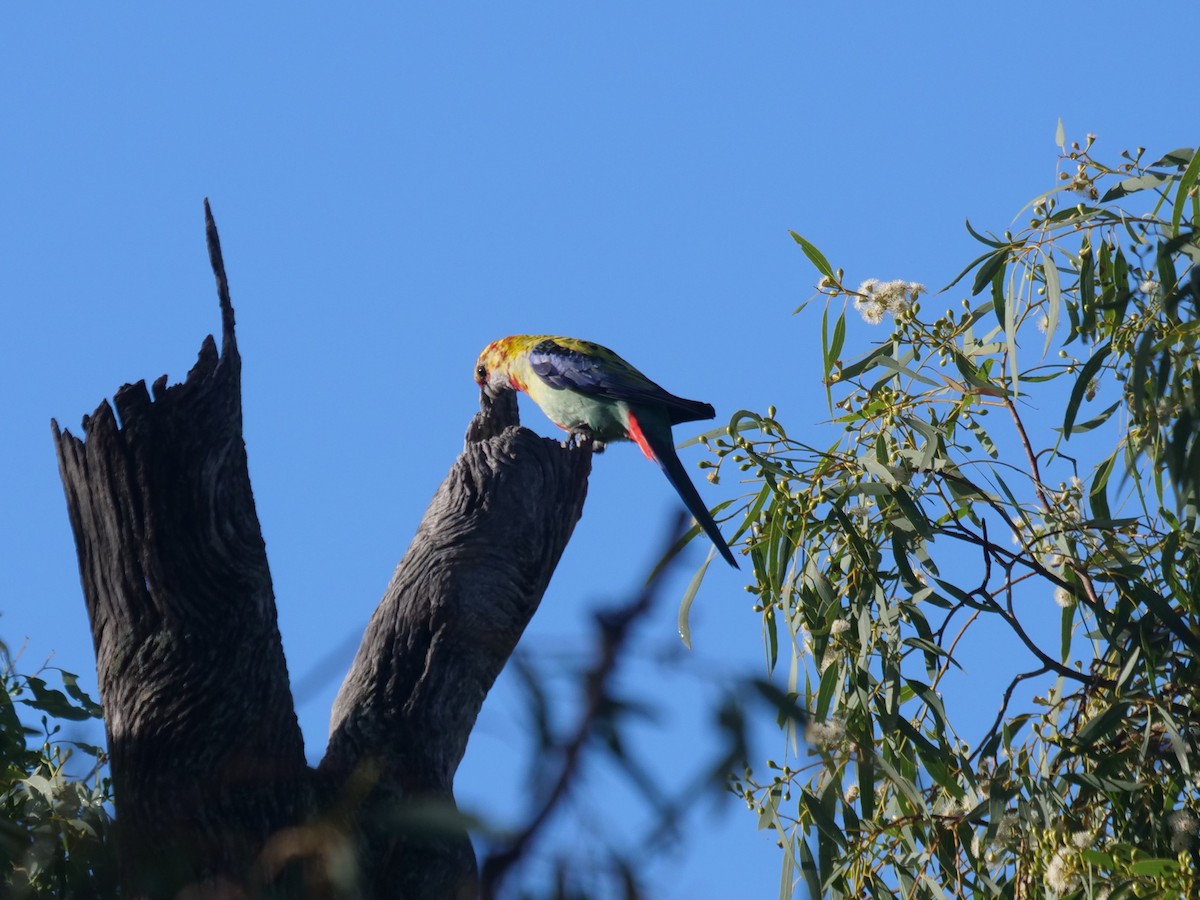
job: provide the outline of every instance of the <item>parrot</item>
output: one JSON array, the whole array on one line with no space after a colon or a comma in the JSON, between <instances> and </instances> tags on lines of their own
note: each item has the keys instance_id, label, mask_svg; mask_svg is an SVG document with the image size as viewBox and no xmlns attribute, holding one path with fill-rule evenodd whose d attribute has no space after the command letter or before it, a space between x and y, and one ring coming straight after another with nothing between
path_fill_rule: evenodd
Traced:
<instances>
[{"instance_id":1,"label":"parrot","mask_svg":"<svg viewBox=\"0 0 1200 900\"><path fill-rule=\"evenodd\" d=\"M614 352L593 342L550 335L515 335L491 342L479 355L473 377L483 392L494 398L504 391L524 391L554 423L569 433L568 443L580 439L592 442L594 451L601 452L608 441L634 441L648 459L658 464L692 515L730 566L740 567L674 450L671 428L678 423L715 418L715 409L708 403L684 399L666 391Z\"/></svg>"}]
</instances>

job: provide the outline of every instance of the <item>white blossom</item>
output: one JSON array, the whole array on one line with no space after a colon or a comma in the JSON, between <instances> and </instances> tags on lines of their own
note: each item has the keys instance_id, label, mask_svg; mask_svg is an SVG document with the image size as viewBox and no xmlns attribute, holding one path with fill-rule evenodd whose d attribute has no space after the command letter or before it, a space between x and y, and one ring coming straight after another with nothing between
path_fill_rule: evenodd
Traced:
<instances>
[{"instance_id":1,"label":"white blossom","mask_svg":"<svg viewBox=\"0 0 1200 900\"><path fill-rule=\"evenodd\" d=\"M855 307L859 312L864 321L868 324L872 325L876 325L880 324L886 311L886 307L881 303L873 299L865 300L862 298L857 298L855 302Z\"/></svg>"},{"instance_id":2,"label":"white blossom","mask_svg":"<svg viewBox=\"0 0 1200 900\"><path fill-rule=\"evenodd\" d=\"M1140 283L1139 288L1138 288L1140 292L1147 295L1152 293L1158 289L1159 284L1156 280L1148 279Z\"/></svg>"},{"instance_id":3,"label":"white blossom","mask_svg":"<svg viewBox=\"0 0 1200 900\"><path fill-rule=\"evenodd\" d=\"M1060 586L1055 589L1053 596L1055 604L1064 609L1068 609L1075 604L1075 600L1070 591Z\"/></svg>"},{"instance_id":4,"label":"white blossom","mask_svg":"<svg viewBox=\"0 0 1200 900\"><path fill-rule=\"evenodd\" d=\"M1009 812L1004 814L997 825L995 842L1004 846L1011 846L1016 843L1020 835L1020 824L1016 813Z\"/></svg>"},{"instance_id":5,"label":"white blossom","mask_svg":"<svg viewBox=\"0 0 1200 900\"><path fill-rule=\"evenodd\" d=\"M1073 870L1073 861L1067 848L1059 848L1047 868L1044 877L1045 884L1059 895L1075 890L1079 885L1080 881L1079 877Z\"/></svg>"},{"instance_id":6,"label":"white blossom","mask_svg":"<svg viewBox=\"0 0 1200 900\"><path fill-rule=\"evenodd\" d=\"M1192 849L1196 845L1197 835L1197 830L1200 825L1196 817L1189 809L1178 809L1168 815L1167 822L1171 832L1171 850L1176 853Z\"/></svg>"},{"instance_id":7,"label":"white blossom","mask_svg":"<svg viewBox=\"0 0 1200 900\"><path fill-rule=\"evenodd\" d=\"M864 523L870 519L873 509L873 505L869 503L862 503L849 507L846 511L849 517L862 523Z\"/></svg>"},{"instance_id":8,"label":"white blossom","mask_svg":"<svg viewBox=\"0 0 1200 900\"><path fill-rule=\"evenodd\" d=\"M830 635L839 635L844 633L850 629L850 623L844 619L838 618L831 623L830 630Z\"/></svg>"},{"instance_id":9,"label":"white blossom","mask_svg":"<svg viewBox=\"0 0 1200 900\"><path fill-rule=\"evenodd\" d=\"M830 719L825 722L810 721L807 725L805 732L805 738L808 743L819 748L828 748L839 744L845 737L845 724L836 719Z\"/></svg>"},{"instance_id":10,"label":"white blossom","mask_svg":"<svg viewBox=\"0 0 1200 900\"><path fill-rule=\"evenodd\" d=\"M895 316L903 316L909 312L919 296L927 291L925 286L919 283L900 280L882 282L877 279L867 279L860 284L855 302L855 307L866 322L873 325L881 322L885 312L890 312Z\"/></svg>"}]
</instances>

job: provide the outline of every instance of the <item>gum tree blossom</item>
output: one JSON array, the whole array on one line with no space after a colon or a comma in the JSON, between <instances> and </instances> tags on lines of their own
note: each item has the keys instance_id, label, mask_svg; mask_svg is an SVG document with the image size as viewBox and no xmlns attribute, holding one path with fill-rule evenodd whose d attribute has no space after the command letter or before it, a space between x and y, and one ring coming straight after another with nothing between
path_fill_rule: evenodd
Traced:
<instances>
[{"instance_id":1,"label":"gum tree blossom","mask_svg":"<svg viewBox=\"0 0 1200 900\"><path fill-rule=\"evenodd\" d=\"M855 303L855 308L867 324L875 325L880 323L887 312L891 312L895 316L902 316L909 312L921 293L925 293L926 289L922 284L900 280L882 282L876 279L868 279L859 286Z\"/></svg>"}]
</instances>

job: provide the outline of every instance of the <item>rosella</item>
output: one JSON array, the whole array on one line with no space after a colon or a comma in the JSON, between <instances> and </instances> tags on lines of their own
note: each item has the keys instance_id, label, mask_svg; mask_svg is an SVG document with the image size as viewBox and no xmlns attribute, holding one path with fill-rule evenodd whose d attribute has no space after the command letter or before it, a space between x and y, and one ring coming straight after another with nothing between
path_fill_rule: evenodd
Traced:
<instances>
[{"instance_id":1,"label":"rosella","mask_svg":"<svg viewBox=\"0 0 1200 900\"><path fill-rule=\"evenodd\" d=\"M611 441L630 440L638 445L648 459L658 463L694 518L727 562L737 568L737 562L675 452L670 427L679 423L714 418L715 410L709 403L683 399L666 391L612 351L589 341L542 335L519 335L496 340L484 349L476 362L475 381L491 397L507 390L524 391L554 423L575 438L592 441L597 451Z\"/></svg>"}]
</instances>

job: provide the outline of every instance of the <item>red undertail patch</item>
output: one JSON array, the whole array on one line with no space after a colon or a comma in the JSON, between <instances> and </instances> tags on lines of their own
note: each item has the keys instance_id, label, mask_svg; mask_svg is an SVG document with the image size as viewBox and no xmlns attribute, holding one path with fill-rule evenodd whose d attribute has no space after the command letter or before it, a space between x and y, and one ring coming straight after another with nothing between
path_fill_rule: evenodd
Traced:
<instances>
[{"instance_id":1,"label":"red undertail patch","mask_svg":"<svg viewBox=\"0 0 1200 900\"><path fill-rule=\"evenodd\" d=\"M640 425L632 411L628 412L628 429L630 437L634 440L648 459L657 463L657 458L647 439Z\"/></svg>"}]
</instances>

